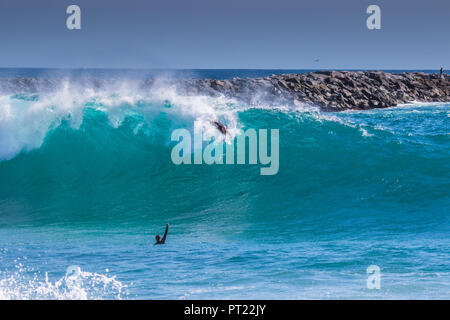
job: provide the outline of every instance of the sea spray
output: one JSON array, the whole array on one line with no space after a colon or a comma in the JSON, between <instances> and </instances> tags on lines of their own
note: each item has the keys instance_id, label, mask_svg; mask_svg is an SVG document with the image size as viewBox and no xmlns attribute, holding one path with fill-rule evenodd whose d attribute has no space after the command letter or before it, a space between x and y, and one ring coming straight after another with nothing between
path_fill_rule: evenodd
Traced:
<instances>
[{"instance_id":1,"label":"sea spray","mask_svg":"<svg viewBox=\"0 0 450 320\"><path fill-rule=\"evenodd\" d=\"M116 279L116 277L102 274L82 271L80 267L76 266L72 266L68 267L67 272L64 276L52 282L49 278L48 272L46 272L43 280L38 273L31 273L31 277L29 276L26 268L22 266L13 272L0 271L0 299L5 300L27 300L31 299L44 300L50 299L61 300L116 299L121 299L127 296L126 286Z\"/></svg>"}]
</instances>

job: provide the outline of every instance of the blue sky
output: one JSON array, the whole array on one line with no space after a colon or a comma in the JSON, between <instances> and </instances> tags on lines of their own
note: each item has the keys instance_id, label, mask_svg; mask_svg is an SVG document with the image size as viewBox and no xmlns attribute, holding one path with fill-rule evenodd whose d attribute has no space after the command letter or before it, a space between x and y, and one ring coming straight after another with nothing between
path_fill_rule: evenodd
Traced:
<instances>
[{"instance_id":1,"label":"blue sky","mask_svg":"<svg viewBox=\"0 0 450 320\"><path fill-rule=\"evenodd\" d=\"M446 0L310 0L228 0L224 1L210 0L69 0L0 0L0 38L2 45L0 52L0 67L46 67L69 68L93 67L100 68L290 68L294 69L313 68L411 69L437 69L442 66L450 69L450 1ZM69 31L66 27L66 8L73 3L81 7L82 29ZM366 9L372 3L381 7L381 30L367 30L366 25Z\"/></svg>"}]
</instances>

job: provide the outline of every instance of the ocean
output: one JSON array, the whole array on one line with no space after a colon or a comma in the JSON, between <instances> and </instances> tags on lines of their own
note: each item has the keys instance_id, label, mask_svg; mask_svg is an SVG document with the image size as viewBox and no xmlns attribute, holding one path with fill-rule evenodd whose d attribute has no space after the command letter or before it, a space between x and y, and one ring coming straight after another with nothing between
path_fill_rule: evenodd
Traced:
<instances>
[{"instance_id":1,"label":"ocean","mask_svg":"<svg viewBox=\"0 0 450 320\"><path fill-rule=\"evenodd\" d=\"M23 76L59 79L61 88L47 92L5 92L0 95L0 299L450 299L450 293L450 103L414 103L387 109L325 113L312 106L262 104L249 106L232 99L181 95L172 87L156 86L148 90L137 89L135 82L150 77L212 78L255 77L310 70L181 70L177 71L0 69L0 78ZM230 129L279 129L279 172L274 175L260 175L260 165L175 165L171 160L171 133L178 128L192 129L194 121L209 121L218 119ZM78 78L113 78L115 86L93 88ZM153 246L155 234L163 234L166 223L170 224L166 245ZM378 276L378 287L370 286L370 280Z\"/></svg>"}]
</instances>

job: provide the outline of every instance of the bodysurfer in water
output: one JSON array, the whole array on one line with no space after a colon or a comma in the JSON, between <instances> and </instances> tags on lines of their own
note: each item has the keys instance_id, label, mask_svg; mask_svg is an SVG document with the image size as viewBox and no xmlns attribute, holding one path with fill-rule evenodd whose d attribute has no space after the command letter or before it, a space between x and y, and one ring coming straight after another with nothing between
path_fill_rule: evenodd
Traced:
<instances>
[{"instance_id":1,"label":"bodysurfer in water","mask_svg":"<svg viewBox=\"0 0 450 320\"><path fill-rule=\"evenodd\" d=\"M165 244L166 237L168 232L169 224L166 224L166 227L165 232L163 237L161 239L160 235L156 235L155 237L156 241L155 245L161 244Z\"/></svg>"},{"instance_id":2,"label":"bodysurfer in water","mask_svg":"<svg viewBox=\"0 0 450 320\"><path fill-rule=\"evenodd\" d=\"M217 121L211 121L211 123L215 125L218 130L223 134L226 135L227 131L226 127L224 125Z\"/></svg>"}]
</instances>

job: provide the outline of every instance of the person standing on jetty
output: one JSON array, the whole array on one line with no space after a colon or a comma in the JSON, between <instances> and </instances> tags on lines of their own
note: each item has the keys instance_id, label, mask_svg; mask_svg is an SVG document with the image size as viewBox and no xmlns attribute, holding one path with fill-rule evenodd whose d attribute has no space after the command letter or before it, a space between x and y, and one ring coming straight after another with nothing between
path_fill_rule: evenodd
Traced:
<instances>
[{"instance_id":1,"label":"person standing on jetty","mask_svg":"<svg viewBox=\"0 0 450 320\"><path fill-rule=\"evenodd\" d=\"M440 78L443 79L444 78L443 73L444 75L444 71L443 67L441 67L440 72Z\"/></svg>"}]
</instances>

